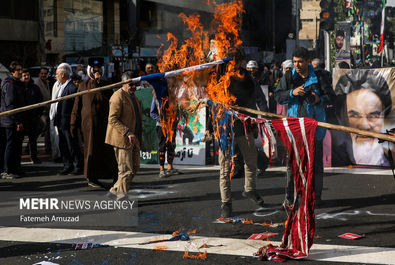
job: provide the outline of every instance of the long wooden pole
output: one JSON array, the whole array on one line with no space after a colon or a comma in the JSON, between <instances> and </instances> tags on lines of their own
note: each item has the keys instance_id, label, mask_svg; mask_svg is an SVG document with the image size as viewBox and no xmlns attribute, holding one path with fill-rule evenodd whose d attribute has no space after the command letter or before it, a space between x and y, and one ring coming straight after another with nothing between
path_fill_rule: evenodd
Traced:
<instances>
[{"instance_id":1,"label":"long wooden pole","mask_svg":"<svg viewBox=\"0 0 395 265\"><path fill-rule=\"evenodd\" d=\"M36 108L42 107L46 105L69 99L86 94L100 91L122 86L124 84L134 82L138 82L146 80L150 80L160 78L167 78L177 76L184 73L191 71L198 71L216 66L230 61L233 58L226 58L218 60L211 62L202 64L188 67L167 72L163 73L156 73L148 75L138 77L98 88L93 89L80 92L69 95L55 99L23 107L3 112L0 113L0 116L8 115L30 110Z\"/></svg>"},{"instance_id":2,"label":"long wooden pole","mask_svg":"<svg viewBox=\"0 0 395 265\"><path fill-rule=\"evenodd\" d=\"M395 136L390 135L386 134L373 132L345 126L338 125L322 122L318 122L318 126L329 129L341 131L349 133L353 133L361 135L379 139L392 142L395 142ZM264 117L275 118L287 118L287 116L276 114L261 111L248 108L235 106L231 106L231 109L232 108L239 111L244 111L246 112L264 116Z\"/></svg>"},{"instance_id":3,"label":"long wooden pole","mask_svg":"<svg viewBox=\"0 0 395 265\"><path fill-rule=\"evenodd\" d=\"M79 92L69 95L52 100L47 101L31 105L26 106L8 111L0 112L0 117L3 116L14 114L45 106L50 104L69 99L86 94L110 89L115 88L134 81L132 78L128 80L124 81L101 87L89 90ZM395 137L387 134L373 132L350 127L321 122L318 122L318 126L329 129L333 130L337 130L349 133L355 133L361 135L379 139L392 142L395 142ZM286 118L287 116L266 112L264 112L248 108L235 106L230 106L236 110L243 111L271 118Z\"/></svg>"},{"instance_id":4,"label":"long wooden pole","mask_svg":"<svg viewBox=\"0 0 395 265\"><path fill-rule=\"evenodd\" d=\"M83 91L75 93L62 97L60 97L56 99L46 101L31 105L26 106L11 110L2 112L0 112L0 117L3 116L14 114L22 112L41 107L54 103L65 100L69 99L86 94L110 89L122 86L124 84L125 84L129 83L134 81L131 79L125 81L124 81L105 86L93 89Z\"/></svg>"}]
</instances>

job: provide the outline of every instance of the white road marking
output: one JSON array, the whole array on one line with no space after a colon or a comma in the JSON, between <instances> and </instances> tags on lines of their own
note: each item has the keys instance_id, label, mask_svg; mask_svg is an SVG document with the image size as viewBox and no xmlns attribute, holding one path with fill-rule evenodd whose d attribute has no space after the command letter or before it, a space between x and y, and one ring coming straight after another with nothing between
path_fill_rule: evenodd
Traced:
<instances>
[{"instance_id":1,"label":"white road marking","mask_svg":"<svg viewBox=\"0 0 395 265\"><path fill-rule=\"evenodd\" d=\"M326 220L327 219L335 219L343 221L347 221L348 219L344 217L340 217L344 215L347 216L352 216L361 214L365 214L375 216L395 216L395 214L389 213L373 213L370 211L363 211L355 210L352 212L348 212L328 213L321 213L315 216L317 220L322 219Z\"/></svg>"},{"instance_id":2,"label":"white road marking","mask_svg":"<svg viewBox=\"0 0 395 265\"><path fill-rule=\"evenodd\" d=\"M71 244L79 242L89 242L116 247L143 249L152 249L157 246L166 246L168 251L184 251L197 252L199 247L205 243L214 247L200 249L200 251L215 254L246 256L252 256L258 249L266 244L266 241L262 241L213 237L205 237L192 235L190 241L172 241L141 245L140 244L153 240L170 238L171 234L160 234L133 232L96 230L59 229L37 228L0 227L0 240L7 241L14 241L38 243L58 243ZM314 244L310 252L308 259L318 261L345 262L370 264L395 264L395 248L368 247L362 246L354 246ZM272 241L271 244L278 245L281 243Z\"/></svg>"}]
</instances>

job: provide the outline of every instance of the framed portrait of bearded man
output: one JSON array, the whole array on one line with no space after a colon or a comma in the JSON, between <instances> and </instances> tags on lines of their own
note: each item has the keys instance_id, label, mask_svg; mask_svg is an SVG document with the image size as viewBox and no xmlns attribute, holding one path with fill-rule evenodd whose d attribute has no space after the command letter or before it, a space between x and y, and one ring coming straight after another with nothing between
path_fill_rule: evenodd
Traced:
<instances>
[{"instance_id":1,"label":"framed portrait of bearded man","mask_svg":"<svg viewBox=\"0 0 395 265\"><path fill-rule=\"evenodd\" d=\"M333 85L336 96L336 101L335 110L337 123L341 125L360 129L380 133L384 133L388 130L395 127L395 113L394 109L395 95L395 68L382 68L378 69L335 69L333 76ZM362 165L369 166L390 166L388 158L388 151L391 150L393 158L395 156L395 146L391 143L385 142L380 144L377 138L366 137L353 133L346 133L331 130L332 154L332 166Z\"/></svg>"}]
</instances>

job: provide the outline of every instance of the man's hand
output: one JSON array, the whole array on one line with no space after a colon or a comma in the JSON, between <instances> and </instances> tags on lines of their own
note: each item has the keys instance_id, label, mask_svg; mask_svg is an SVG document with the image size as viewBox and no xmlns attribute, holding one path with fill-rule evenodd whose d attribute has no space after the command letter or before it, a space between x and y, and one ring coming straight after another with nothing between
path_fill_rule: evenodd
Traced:
<instances>
[{"instance_id":1,"label":"man's hand","mask_svg":"<svg viewBox=\"0 0 395 265\"><path fill-rule=\"evenodd\" d=\"M94 73L94 77L96 81L96 82L100 82L101 76L102 75L98 72L96 72Z\"/></svg>"},{"instance_id":2,"label":"man's hand","mask_svg":"<svg viewBox=\"0 0 395 265\"><path fill-rule=\"evenodd\" d=\"M304 85L300 86L296 88L292 91L292 95L297 96L303 96L305 93L304 89Z\"/></svg>"},{"instance_id":3,"label":"man's hand","mask_svg":"<svg viewBox=\"0 0 395 265\"><path fill-rule=\"evenodd\" d=\"M23 124L22 123L18 123L16 126L16 131L18 131L19 132L23 130Z\"/></svg>"},{"instance_id":4,"label":"man's hand","mask_svg":"<svg viewBox=\"0 0 395 265\"><path fill-rule=\"evenodd\" d=\"M129 140L130 145L131 144L135 144L135 143L137 139L135 135L134 134L130 134L127 136Z\"/></svg>"}]
</instances>

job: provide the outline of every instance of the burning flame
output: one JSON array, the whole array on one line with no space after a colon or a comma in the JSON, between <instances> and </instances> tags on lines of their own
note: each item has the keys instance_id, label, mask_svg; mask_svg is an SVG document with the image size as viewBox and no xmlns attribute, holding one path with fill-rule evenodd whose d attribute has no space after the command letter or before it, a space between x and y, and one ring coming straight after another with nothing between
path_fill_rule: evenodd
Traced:
<instances>
[{"instance_id":1,"label":"burning flame","mask_svg":"<svg viewBox=\"0 0 395 265\"><path fill-rule=\"evenodd\" d=\"M158 246L154 247L154 249L155 250L159 251L168 249L168 247L166 246Z\"/></svg>"},{"instance_id":2,"label":"burning flame","mask_svg":"<svg viewBox=\"0 0 395 265\"><path fill-rule=\"evenodd\" d=\"M192 234L196 234L197 230L198 229L195 229L186 233L189 235Z\"/></svg>"},{"instance_id":3,"label":"burning flame","mask_svg":"<svg viewBox=\"0 0 395 265\"><path fill-rule=\"evenodd\" d=\"M186 258L198 259L202 259L206 260L207 258L207 251L203 252L205 253L198 252L195 256L195 254L189 254L189 252L185 252L183 256L184 260Z\"/></svg>"},{"instance_id":4,"label":"burning flame","mask_svg":"<svg viewBox=\"0 0 395 265\"><path fill-rule=\"evenodd\" d=\"M170 97L169 95L168 103L164 112L166 115L166 121L162 121L162 128L168 140L172 139L173 133L173 122L177 120L177 110L178 104L185 110L197 109L193 107L196 102L202 99L210 99L220 103L226 107L235 103L235 97L230 94L228 90L232 77L241 77L240 72L235 68L236 62L233 60L223 67L221 72L216 72L211 69L203 71L188 72L176 78L168 79ZM183 13L178 15L191 33L191 37L180 43L174 34L168 33L168 40L169 46L163 53L159 60L158 65L159 70L163 72L200 64L207 62L208 58L207 54L210 48L209 31L205 30L200 21L200 17L197 13L189 16ZM241 45L242 43L239 32L241 27L242 13L244 13L242 0L236 0L231 3L226 3L218 4L213 0L208 0L207 4L213 7L215 11L210 32L216 34L212 43L215 47L216 58L226 58L229 49ZM158 52L159 55L163 48L163 44Z\"/></svg>"},{"instance_id":5,"label":"burning flame","mask_svg":"<svg viewBox=\"0 0 395 265\"><path fill-rule=\"evenodd\" d=\"M248 220L250 219L247 218L243 219L242 223L247 224L254 224L253 220Z\"/></svg>"},{"instance_id":6,"label":"burning flame","mask_svg":"<svg viewBox=\"0 0 395 265\"><path fill-rule=\"evenodd\" d=\"M263 226L272 226L273 224L273 223L271 220L270 223L265 223L267 222L262 223Z\"/></svg>"}]
</instances>

